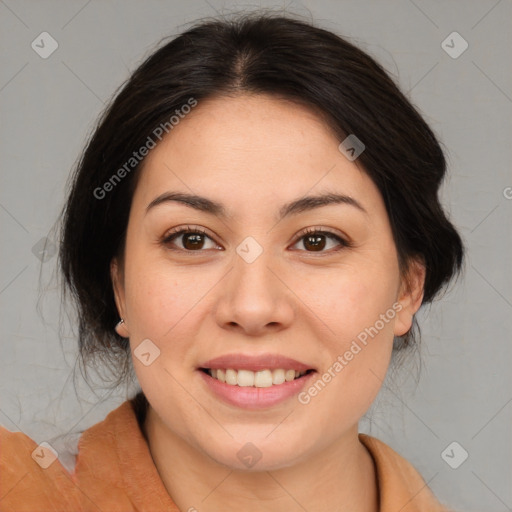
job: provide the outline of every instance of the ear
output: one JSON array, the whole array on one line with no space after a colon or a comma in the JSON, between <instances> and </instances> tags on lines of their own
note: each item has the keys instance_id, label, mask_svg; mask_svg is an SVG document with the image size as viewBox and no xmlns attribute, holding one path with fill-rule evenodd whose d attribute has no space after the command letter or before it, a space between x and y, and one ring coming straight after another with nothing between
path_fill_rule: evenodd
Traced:
<instances>
[{"instance_id":1,"label":"ear","mask_svg":"<svg viewBox=\"0 0 512 512\"><path fill-rule=\"evenodd\" d=\"M397 301L401 304L402 308L397 314L395 318L394 331L395 336L403 336L411 329L414 315L420 308L424 294L424 286L426 271L423 261L415 259L410 263L409 268L401 283Z\"/></svg>"},{"instance_id":2,"label":"ear","mask_svg":"<svg viewBox=\"0 0 512 512\"><path fill-rule=\"evenodd\" d=\"M118 258L113 258L110 265L110 271L112 283L116 305L120 318L124 320L122 323L118 323L115 327L116 332L121 336L127 338L129 335L127 324L125 304L124 275L122 267L117 259Z\"/></svg>"}]
</instances>

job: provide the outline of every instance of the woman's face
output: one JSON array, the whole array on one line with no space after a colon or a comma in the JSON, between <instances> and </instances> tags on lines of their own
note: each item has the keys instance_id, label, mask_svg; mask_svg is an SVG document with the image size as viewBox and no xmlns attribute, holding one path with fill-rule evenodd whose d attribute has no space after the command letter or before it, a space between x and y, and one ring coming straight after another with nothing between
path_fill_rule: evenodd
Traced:
<instances>
[{"instance_id":1,"label":"woman's face","mask_svg":"<svg viewBox=\"0 0 512 512\"><path fill-rule=\"evenodd\" d=\"M421 300L421 269L417 286L407 293L400 279L396 248L381 194L368 176L337 149L340 142L317 116L305 107L261 95L203 100L148 154L131 206L123 265L112 267L119 313L125 320L123 335L129 335L136 375L163 432L227 467L250 468L246 455L260 457L257 469L287 467L330 449L334 444L357 434L357 424L378 393L390 360L393 336L406 333ZM250 383L255 369L258 386L233 386L206 375L200 368L213 367L247 371L225 375L231 382ZM271 375L280 383L285 369L314 369L293 383L270 384ZM311 198L331 193L351 198L325 204ZM177 193L205 198L189 204L166 197ZM278 361L273 356L288 357L298 363ZM228 359L215 364L208 361L224 356ZM211 202L221 206L222 211L211 208ZM207 234L189 233L198 228ZM186 231L171 238L171 232ZM271 359L250 359L264 355Z\"/></svg>"}]
</instances>

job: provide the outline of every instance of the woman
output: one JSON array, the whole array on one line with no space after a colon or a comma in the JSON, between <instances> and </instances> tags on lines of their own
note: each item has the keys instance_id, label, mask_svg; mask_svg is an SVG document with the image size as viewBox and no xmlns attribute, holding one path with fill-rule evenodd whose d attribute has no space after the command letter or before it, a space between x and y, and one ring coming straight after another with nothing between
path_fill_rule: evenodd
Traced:
<instances>
[{"instance_id":1,"label":"woman","mask_svg":"<svg viewBox=\"0 0 512 512\"><path fill-rule=\"evenodd\" d=\"M48 446L39 446L27 436L2 429L2 510L204 511L265 510L446 511L413 466L377 438L358 433L358 423L378 393L392 357L393 346L412 347L416 311L433 300L462 267L463 243L439 204L438 191L446 170L444 155L432 131L375 60L335 34L288 17L255 13L234 19L201 22L152 54L133 74L102 117L76 169L63 217L60 264L79 311L80 350L85 362L97 354L114 362L123 377L132 363L142 391L82 434L74 473L67 473Z\"/></svg>"}]
</instances>

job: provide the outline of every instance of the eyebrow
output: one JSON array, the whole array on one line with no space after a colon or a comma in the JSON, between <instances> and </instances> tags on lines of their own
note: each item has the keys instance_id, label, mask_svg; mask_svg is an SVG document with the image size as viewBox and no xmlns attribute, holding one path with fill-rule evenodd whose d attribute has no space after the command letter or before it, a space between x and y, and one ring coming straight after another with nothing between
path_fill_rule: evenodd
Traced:
<instances>
[{"instance_id":1,"label":"eyebrow","mask_svg":"<svg viewBox=\"0 0 512 512\"><path fill-rule=\"evenodd\" d=\"M290 202L282 206L279 211L278 222L286 217L325 206L329 205L338 204L350 205L364 213L368 214L364 207L355 199L347 195L334 193L326 193L310 196L306 196ZM179 192L165 192L150 202L146 208L146 213L157 206L169 202L177 202L197 210L203 212L225 219L229 218L226 208L220 203L202 196Z\"/></svg>"}]
</instances>

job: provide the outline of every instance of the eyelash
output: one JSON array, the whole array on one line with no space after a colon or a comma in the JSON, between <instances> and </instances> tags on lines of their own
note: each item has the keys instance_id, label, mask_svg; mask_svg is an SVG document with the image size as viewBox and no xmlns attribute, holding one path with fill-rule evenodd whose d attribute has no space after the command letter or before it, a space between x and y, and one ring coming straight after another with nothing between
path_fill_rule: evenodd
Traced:
<instances>
[{"instance_id":1,"label":"eyelash","mask_svg":"<svg viewBox=\"0 0 512 512\"><path fill-rule=\"evenodd\" d=\"M343 249L352 247L352 243L332 232L312 227L305 230L295 239L292 245L296 245L300 240L310 235L315 234L324 235L339 242L342 248L326 251L303 251L312 254L320 254L320 255L333 253ZM207 232L199 228L192 228L188 226L185 228L177 228L164 236L161 242L163 245L170 246L170 244L175 238L179 238L179 236L186 233L193 234L201 234L212 240L212 237L207 234ZM201 253L205 251L203 249L195 251L178 248L174 248L170 247L171 250L180 252L193 253Z\"/></svg>"}]
</instances>

